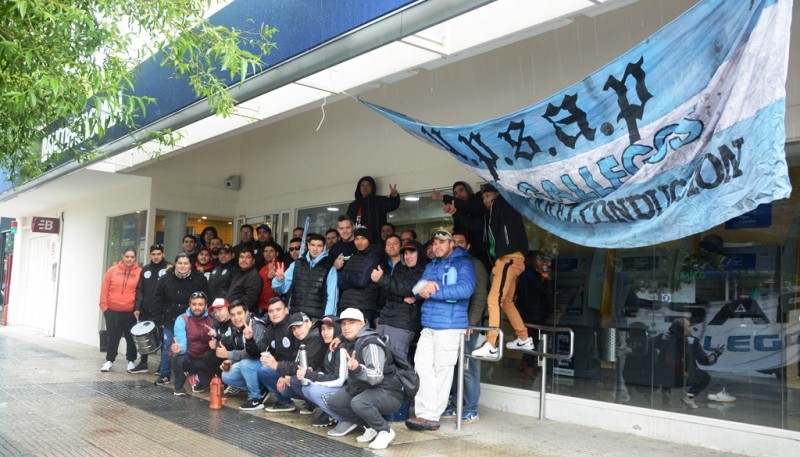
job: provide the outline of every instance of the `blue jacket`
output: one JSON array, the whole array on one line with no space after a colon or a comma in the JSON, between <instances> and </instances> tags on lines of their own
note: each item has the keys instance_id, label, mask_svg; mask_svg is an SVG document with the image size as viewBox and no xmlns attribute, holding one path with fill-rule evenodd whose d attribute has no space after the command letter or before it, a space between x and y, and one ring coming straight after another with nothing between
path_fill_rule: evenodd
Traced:
<instances>
[{"instance_id":1,"label":"blue jacket","mask_svg":"<svg viewBox=\"0 0 800 457\"><path fill-rule=\"evenodd\" d=\"M422 280L433 281L439 285L439 290L422 304L422 315L421 322L423 327L436 330L455 329L465 329L469 326L468 315L469 300L475 289L476 279L474 267L468 251L460 247L455 247L450 256L444 259L435 259L428 264L422 276Z\"/></svg>"}]
</instances>

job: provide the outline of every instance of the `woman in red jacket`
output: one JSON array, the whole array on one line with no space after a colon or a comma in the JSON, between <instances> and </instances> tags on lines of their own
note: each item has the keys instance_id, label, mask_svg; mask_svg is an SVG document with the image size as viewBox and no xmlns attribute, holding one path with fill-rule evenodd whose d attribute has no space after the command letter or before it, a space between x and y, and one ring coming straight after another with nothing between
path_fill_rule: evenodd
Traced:
<instances>
[{"instance_id":1,"label":"woman in red jacket","mask_svg":"<svg viewBox=\"0 0 800 457\"><path fill-rule=\"evenodd\" d=\"M124 335L126 342L126 357L128 361L127 370L131 370L136 366L137 351L130 330L136 323L136 319L133 313L136 290L141 270L136 261L136 252L133 248L129 248L124 251L120 262L108 269L104 277L100 294L100 308L104 316L108 335L106 361L102 367L100 372L106 372L110 371L117 356L120 339Z\"/></svg>"}]
</instances>

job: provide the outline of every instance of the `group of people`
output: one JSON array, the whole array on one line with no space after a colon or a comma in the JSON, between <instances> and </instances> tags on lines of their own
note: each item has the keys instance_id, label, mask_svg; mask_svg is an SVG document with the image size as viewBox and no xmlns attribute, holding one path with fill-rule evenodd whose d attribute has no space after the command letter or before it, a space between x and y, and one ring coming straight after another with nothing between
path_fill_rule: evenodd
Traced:
<instances>
[{"instance_id":1,"label":"group of people","mask_svg":"<svg viewBox=\"0 0 800 457\"><path fill-rule=\"evenodd\" d=\"M108 331L108 349L102 371L111 371L122 336L127 341L127 372L148 373L147 354L138 359L130 329L139 321L153 321L162 335L162 352L155 385L172 384L175 396L185 396L187 382L194 393L206 390L213 376L220 376L228 395L244 392L248 398L238 408L276 413L298 410L294 400L303 401L300 414L317 414L311 425L330 428L329 436L345 436L361 425L365 431L356 439L374 449L385 449L396 435L384 416L392 415L408 401L397 376L396 357L411 359L421 382L413 400L414 416L404 422L410 430L438 430L441 418L455 418L454 373L461 339L467 334L466 346L472 355L465 370L463 422L477 422L480 391L480 360L497 359L497 332L489 332L484 344L478 347L479 336L467 327L481 325L488 310L488 327L499 327L501 307L517 336L507 344L508 349L533 350L534 345L524 321L542 323L542 310L518 309L514 299L519 295L537 308L552 306L552 280L545 274L550 261L529 250L522 216L488 183L476 194L464 181L453 184L453 195L431 194L454 219L454 231L435 230L424 247L411 229L397 232L387 221L387 213L399 208L399 194L393 185L388 196L376 196L374 179L364 176L357 185L354 200L332 229L323 234L294 233L286 252L272 239L270 226L241 226L239 245L224 244L213 230L204 230L199 239L188 235L172 265L166 262L163 244L150 245L150 263L140 269L133 248L125 251L120 262L106 272L100 302ZM533 274L520 279L527 267Z\"/></svg>"}]
</instances>

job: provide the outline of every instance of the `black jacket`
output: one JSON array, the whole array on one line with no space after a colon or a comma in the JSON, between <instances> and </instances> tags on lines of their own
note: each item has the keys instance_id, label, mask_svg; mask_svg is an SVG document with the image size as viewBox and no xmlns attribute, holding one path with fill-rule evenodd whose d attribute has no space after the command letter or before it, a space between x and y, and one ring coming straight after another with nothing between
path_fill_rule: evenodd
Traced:
<instances>
[{"instance_id":1,"label":"black jacket","mask_svg":"<svg viewBox=\"0 0 800 457\"><path fill-rule=\"evenodd\" d=\"M139 316L141 320L152 315L155 308L155 294L158 281L167 271L172 266L162 259L162 262L155 264L152 262L142 267L141 274L136 289L136 294L134 310L142 312L143 316Z\"/></svg>"},{"instance_id":2,"label":"black jacket","mask_svg":"<svg viewBox=\"0 0 800 457\"><path fill-rule=\"evenodd\" d=\"M228 290L227 297L228 301L240 300L245 303L249 311L257 315L258 313L258 300L263 288L263 280L255 268L244 271L237 269L232 280Z\"/></svg>"},{"instance_id":3,"label":"black jacket","mask_svg":"<svg viewBox=\"0 0 800 457\"><path fill-rule=\"evenodd\" d=\"M484 240L491 255L490 240L490 235L494 237L495 243L494 254L493 258L497 259L514 252L519 252L524 255L528 249L528 241L523 220L521 214L510 205L502 196L498 195L493 204L490 210L486 211L486 231L484 235Z\"/></svg>"},{"instance_id":4,"label":"black jacket","mask_svg":"<svg viewBox=\"0 0 800 457\"><path fill-rule=\"evenodd\" d=\"M174 269L170 270L158 281L155 294L155 306L153 314L153 321L158 325L173 330L175 321L178 317L185 312L189 305L191 294L197 291L208 293L208 287L206 278L196 270L191 270L190 274L185 278L178 278L175 274Z\"/></svg>"},{"instance_id":5,"label":"black jacket","mask_svg":"<svg viewBox=\"0 0 800 457\"><path fill-rule=\"evenodd\" d=\"M301 341L294 339L292 341L294 356L292 359L278 362L278 368L275 370L284 375L295 376L299 362L299 355L298 353L300 345L306 345L307 363L309 367L315 368L321 366L328 347L323 341L319 333L316 329L312 328L309 332L305 339Z\"/></svg>"},{"instance_id":6,"label":"black jacket","mask_svg":"<svg viewBox=\"0 0 800 457\"><path fill-rule=\"evenodd\" d=\"M380 312L381 323L394 327L417 332L421 330L420 309L423 300L417 300L414 304L409 304L404 301L404 297L413 297L412 287L420 280L425 269L424 262L418 261L417 265L410 268L402 264L396 266L392 275L385 271L378 283L385 301ZM424 251L420 246L417 252L424 256Z\"/></svg>"},{"instance_id":7,"label":"black jacket","mask_svg":"<svg viewBox=\"0 0 800 457\"><path fill-rule=\"evenodd\" d=\"M379 289L377 284L371 281L371 273L380 262L381 256L379 245L370 245L366 250L354 253L338 273L338 282L340 293L339 309L342 310L351 307L364 310L379 310L378 295Z\"/></svg>"},{"instance_id":8,"label":"black jacket","mask_svg":"<svg viewBox=\"0 0 800 457\"><path fill-rule=\"evenodd\" d=\"M269 351L278 362L294 360L295 338L289 327L289 314L283 320L276 325L270 322L266 324L266 328L265 337Z\"/></svg>"},{"instance_id":9,"label":"black jacket","mask_svg":"<svg viewBox=\"0 0 800 457\"><path fill-rule=\"evenodd\" d=\"M400 204L400 197L382 196L377 195L377 188L374 179L369 176L365 176L358 181L355 191L355 200L348 205L347 214L354 222L355 227L361 225L366 227L369 231L371 243L377 243L380 239L380 232L381 226L387 222L387 213L398 209ZM371 182L373 190L373 194L365 198L362 195L360 191L360 183L365 180Z\"/></svg>"},{"instance_id":10,"label":"black jacket","mask_svg":"<svg viewBox=\"0 0 800 457\"><path fill-rule=\"evenodd\" d=\"M217 298L227 298L228 291L233 277L238 271L238 266L236 262L232 260L225 264L217 264L212 270L208 279L209 295L209 306Z\"/></svg>"}]
</instances>

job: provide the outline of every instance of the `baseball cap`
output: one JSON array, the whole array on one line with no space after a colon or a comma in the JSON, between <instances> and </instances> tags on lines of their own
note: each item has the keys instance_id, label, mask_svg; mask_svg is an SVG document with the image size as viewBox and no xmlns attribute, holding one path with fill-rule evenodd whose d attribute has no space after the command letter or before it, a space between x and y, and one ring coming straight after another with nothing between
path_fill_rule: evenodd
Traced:
<instances>
[{"instance_id":1,"label":"baseball cap","mask_svg":"<svg viewBox=\"0 0 800 457\"><path fill-rule=\"evenodd\" d=\"M149 246L149 252L152 252L156 250L164 251L164 247L163 244L159 243L156 243Z\"/></svg>"},{"instance_id":2,"label":"baseball cap","mask_svg":"<svg viewBox=\"0 0 800 457\"><path fill-rule=\"evenodd\" d=\"M231 252L233 249L233 247L229 244L223 244L219 249L219 251Z\"/></svg>"},{"instance_id":3,"label":"baseball cap","mask_svg":"<svg viewBox=\"0 0 800 457\"><path fill-rule=\"evenodd\" d=\"M452 234L449 232L445 230L438 230L434 232L433 231L431 238L437 238L441 240L452 240Z\"/></svg>"},{"instance_id":4,"label":"baseball cap","mask_svg":"<svg viewBox=\"0 0 800 457\"><path fill-rule=\"evenodd\" d=\"M327 325L333 327L337 319L337 316L333 315L325 315L315 323L316 326Z\"/></svg>"},{"instance_id":5,"label":"baseball cap","mask_svg":"<svg viewBox=\"0 0 800 457\"><path fill-rule=\"evenodd\" d=\"M219 297L215 299L209 308L210 309L214 309L224 307L229 307L229 302L224 298Z\"/></svg>"},{"instance_id":6,"label":"baseball cap","mask_svg":"<svg viewBox=\"0 0 800 457\"><path fill-rule=\"evenodd\" d=\"M271 233L271 228L266 224L262 224L258 226L256 231L258 232L259 231L264 230L269 233Z\"/></svg>"},{"instance_id":7,"label":"baseball cap","mask_svg":"<svg viewBox=\"0 0 800 457\"><path fill-rule=\"evenodd\" d=\"M310 322L311 320L304 312L298 312L291 315L288 326L290 327L300 325L306 322Z\"/></svg>"},{"instance_id":8,"label":"baseball cap","mask_svg":"<svg viewBox=\"0 0 800 457\"><path fill-rule=\"evenodd\" d=\"M347 319L360 321L363 322L365 321L363 314L361 311L355 308L347 308L341 313L337 322L340 322Z\"/></svg>"},{"instance_id":9,"label":"baseball cap","mask_svg":"<svg viewBox=\"0 0 800 457\"><path fill-rule=\"evenodd\" d=\"M481 191L484 192L490 192L499 193L495 186L491 184L487 183L486 183L481 186Z\"/></svg>"},{"instance_id":10,"label":"baseball cap","mask_svg":"<svg viewBox=\"0 0 800 457\"><path fill-rule=\"evenodd\" d=\"M412 250L412 251L416 251L417 249L417 245L412 241L407 242L406 244L401 247L401 251Z\"/></svg>"}]
</instances>

